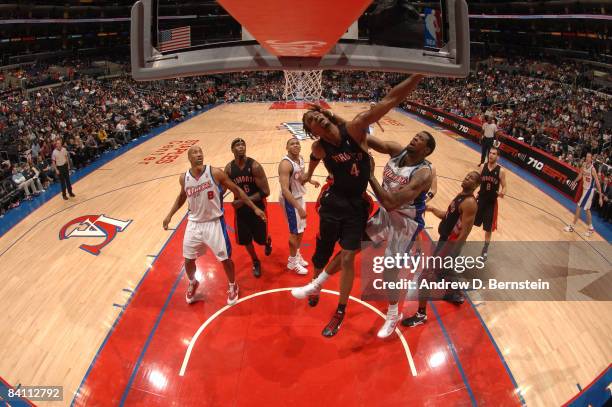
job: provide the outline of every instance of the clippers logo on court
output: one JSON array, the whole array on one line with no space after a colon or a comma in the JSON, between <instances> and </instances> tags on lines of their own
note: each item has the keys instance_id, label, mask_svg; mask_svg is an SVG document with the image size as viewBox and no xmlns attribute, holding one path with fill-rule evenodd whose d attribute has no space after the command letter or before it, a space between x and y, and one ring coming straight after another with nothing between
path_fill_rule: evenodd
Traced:
<instances>
[{"instance_id":1,"label":"clippers logo on court","mask_svg":"<svg viewBox=\"0 0 612 407\"><path fill-rule=\"evenodd\" d=\"M304 131L302 122L284 122L280 124L282 126L288 130L293 136L299 140L308 140L309 138Z\"/></svg>"},{"instance_id":2,"label":"clippers logo on court","mask_svg":"<svg viewBox=\"0 0 612 407\"><path fill-rule=\"evenodd\" d=\"M79 245L79 248L93 255L99 255L102 249L114 239L118 232L122 232L128 227L132 220L125 221L108 217L104 215L86 215L74 219L62 227L59 233L59 239L62 240L75 237L84 238L104 238L104 241L94 245L86 244Z\"/></svg>"}]
</instances>

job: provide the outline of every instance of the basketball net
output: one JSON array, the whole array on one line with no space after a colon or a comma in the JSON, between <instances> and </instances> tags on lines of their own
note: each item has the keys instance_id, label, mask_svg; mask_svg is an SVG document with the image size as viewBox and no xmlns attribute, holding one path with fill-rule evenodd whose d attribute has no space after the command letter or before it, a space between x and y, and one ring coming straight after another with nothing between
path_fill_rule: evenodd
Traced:
<instances>
[{"instance_id":1,"label":"basketball net","mask_svg":"<svg viewBox=\"0 0 612 407\"><path fill-rule=\"evenodd\" d=\"M306 71L284 71L285 83L283 96L286 101L302 101L317 102L321 99L322 89L322 70L310 70Z\"/></svg>"}]
</instances>

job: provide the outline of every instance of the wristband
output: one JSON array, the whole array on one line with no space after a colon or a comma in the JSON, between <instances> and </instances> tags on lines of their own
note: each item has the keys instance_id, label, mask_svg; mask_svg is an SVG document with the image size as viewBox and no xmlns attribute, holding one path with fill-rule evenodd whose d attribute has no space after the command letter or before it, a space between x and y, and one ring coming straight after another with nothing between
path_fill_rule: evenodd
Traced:
<instances>
[{"instance_id":1,"label":"wristband","mask_svg":"<svg viewBox=\"0 0 612 407\"><path fill-rule=\"evenodd\" d=\"M430 199L434 197L435 194L431 191L430 191L426 194Z\"/></svg>"}]
</instances>

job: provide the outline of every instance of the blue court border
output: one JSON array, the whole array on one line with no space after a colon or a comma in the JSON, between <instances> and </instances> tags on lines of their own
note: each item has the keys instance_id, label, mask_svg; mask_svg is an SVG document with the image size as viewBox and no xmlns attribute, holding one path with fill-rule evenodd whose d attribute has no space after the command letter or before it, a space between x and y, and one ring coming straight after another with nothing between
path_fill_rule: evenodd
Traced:
<instances>
[{"instance_id":1,"label":"blue court border","mask_svg":"<svg viewBox=\"0 0 612 407\"><path fill-rule=\"evenodd\" d=\"M150 271L154 266L160 255L171 241L181 225L187 217L188 213L185 214L179 223L170 235L156 255L154 260L144 273L134 290L124 289L121 291L131 292L130 296L127 301L122 307L112 326L109 330L105 338L96 353L77 390L70 405L72 407L75 405L76 400L80 394L82 387L98 359L102 350L113 333L118 323L127 309L129 305ZM167 305L168 300L167 300L156 322L154 329L156 328ZM182 274L181 272L174 285L168 298L170 299ZM138 362L130 379L130 385L136 370L136 369L140 363L143 354L141 354L138 360ZM152 335L150 334L145 345L143 352L144 353Z\"/></svg>"},{"instance_id":2,"label":"blue court border","mask_svg":"<svg viewBox=\"0 0 612 407\"><path fill-rule=\"evenodd\" d=\"M471 402L472 406L477 406L478 404L475 398L473 391L470 386L466 375L458 356L454 343L450 337L435 306L433 301L428 301L428 303L431 307L438 323L448 344L460 374L468 392Z\"/></svg>"},{"instance_id":3,"label":"blue court border","mask_svg":"<svg viewBox=\"0 0 612 407\"><path fill-rule=\"evenodd\" d=\"M73 185L80 180L116 158L136 147L166 131L174 127L183 123L192 118L208 111L221 104L213 104L205 106L201 109L188 114L182 121L178 122L167 123L157 127L146 134L122 146L116 150L112 150L104 152L101 157L85 167L76 171L71 177L71 181ZM57 182L50 186L48 190L37 197L30 201L22 201L19 207L15 208L9 210L0 221L0 237L1 237L24 219L57 195L61 192L61 185Z\"/></svg>"},{"instance_id":4,"label":"blue court border","mask_svg":"<svg viewBox=\"0 0 612 407\"><path fill-rule=\"evenodd\" d=\"M542 180L507 159L500 157L500 163L504 167L538 188L563 206L573 215L577 204L565 196ZM457 141L480 153L480 145L453 132L440 126L435 122L429 120L399 108L395 108L395 110L436 130L450 132L460 137ZM592 212L592 217L594 226L599 234L610 243L612 242L612 226L606 222L596 213ZM586 216L582 210L581 219L586 222Z\"/></svg>"}]
</instances>

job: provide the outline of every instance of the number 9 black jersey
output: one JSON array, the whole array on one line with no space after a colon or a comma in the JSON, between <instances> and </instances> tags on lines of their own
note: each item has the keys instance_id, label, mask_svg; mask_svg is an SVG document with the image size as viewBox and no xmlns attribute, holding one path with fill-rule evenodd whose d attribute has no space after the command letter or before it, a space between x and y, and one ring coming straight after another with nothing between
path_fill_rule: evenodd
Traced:
<instances>
[{"instance_id":1,"label":"number 9 black jersey","mask_svg":"<svg viewBox=\"0 0 612 407\"><path fill-rule=\"evenodd\" d=\"M345 125L338 126L341 137L341 142L338 147L319 138L319 142L326 154L324 160L325 166L335 180L329 190L347 197L357 197L361 198L362 194L366 191L370 174L370 170L371 164L369 156L349 134Z\"/></svg>"}]
</instances>

